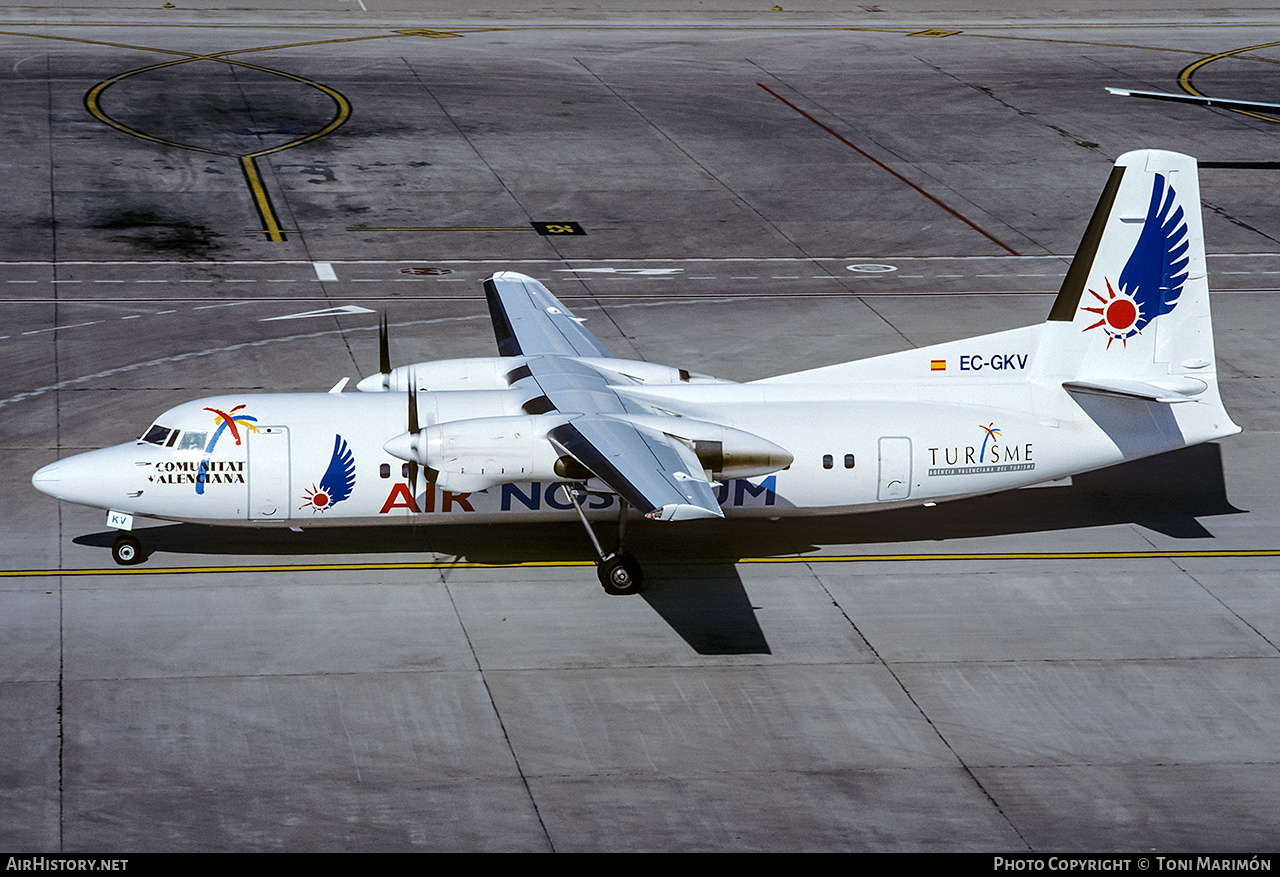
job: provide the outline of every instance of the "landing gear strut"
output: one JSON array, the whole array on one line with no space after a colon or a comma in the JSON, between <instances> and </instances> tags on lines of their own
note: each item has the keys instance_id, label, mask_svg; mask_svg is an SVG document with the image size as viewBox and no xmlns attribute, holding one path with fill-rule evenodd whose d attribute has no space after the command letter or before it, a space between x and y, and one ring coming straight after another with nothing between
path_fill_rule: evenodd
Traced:
<instances>
[{"instance_id":1,"label":"landing gear strut","mask_svg":"<svg viewBox=\"0 0 1280 877\"><path fill-rule=\"evenodd\" d=\"M112 545L112 556L117 564L126 566L139 564L146 560L148 555L144 550L140 541L136 536L124 531L118 532Z\"/></svg>"},{"instance_id":2,"label":"landing gear strut","mask_svg":"<svg viewBox=\"0 0 1280 877\"><path fill-rule=\"evenodd\" d=\"M617 547L614 552L606 554L586 517L582 507L585 491L579 486L574 486L564 483L563 487L567 497L577 511L592 544L598 556L597 573L600 582L606 592L612 595L624 595L637 593L641 588L643 577L642 570L637 560L631 553L623 551L626 517L629 506L625 499L619 498L620 505Z\"/></svg>"}]
</instances>

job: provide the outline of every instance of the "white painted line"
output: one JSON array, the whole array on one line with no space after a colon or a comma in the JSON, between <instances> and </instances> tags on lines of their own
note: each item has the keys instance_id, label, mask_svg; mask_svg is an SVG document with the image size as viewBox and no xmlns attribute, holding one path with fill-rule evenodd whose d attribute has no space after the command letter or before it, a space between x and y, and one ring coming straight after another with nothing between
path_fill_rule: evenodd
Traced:
<instances>
[{"instance_id":1,"label":"white painted line","mask_svg":"<svg viewBox=\"0 0 1280 877\"><path fill-rule=\"evenodd\" d=\"M573 268L555 269L560 272L595 273L609 273L645 275L647 276L675 274L683 271L683 268L626 268L604 267L594 267L590 268Z\"/></svg>"},{"instance_id":2,"label":"white painted line","mask_svg":"<svg viewBox=\"0 0 1280 877\"><path fill-rule=\"evenodd\" d=\"M314 262L313 267L318 281L337 281L337 277L331 263L327 262Z\"/></svg>"},{"instance_id":3,"label":"white painted line","mask_svg":"<svg viewBox=\"0 0 1280 877\"><path fill-rule=\"evenodd\" d=\"M336 316L345 314L376 313L374 310L355 305L345 305L326 309L261 319L260 321L275 321L327 316Z\"/></svg>"},{"instance_id":4,"label":"white painted line","mask_svg":"<svg viewBox=\"0 0 1280 877\"><path fill-rule=\"evenodd\" d=\"M222 308L239 306L249 304L251 302L245 302L238 302L201 306L193 308L192 310L201 310Z\"/></svg>"},{"instance_id":5,"label":"white painted line","mask_svg":"<svg viewBox=\"0 0 1280 877\"><path fill-rule=\"evenodd\" d=\"M102 322L101 320L96 320L83 323L52 327L44 329L27 331L22 333L24 336L60 330L92 325Z\"/></svg>"},{"instance_id":6,"label":"white painted line","mask_svg":"<svg viewBox=\"0 0 1280 877\"><path fill-rule=\"evenodd\" d=\"M121 284L126 282L123 280L95 280L94 283L102 283Z\"/></svg>"}]
</instances>

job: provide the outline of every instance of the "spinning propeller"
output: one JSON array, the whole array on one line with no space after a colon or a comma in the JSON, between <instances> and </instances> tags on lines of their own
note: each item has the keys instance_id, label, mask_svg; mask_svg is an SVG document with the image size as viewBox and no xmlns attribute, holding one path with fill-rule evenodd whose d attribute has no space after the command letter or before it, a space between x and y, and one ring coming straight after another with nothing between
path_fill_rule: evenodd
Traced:
<instances>
[{"instance_id":1,"label":"spinning propeller","mask_svg":"<svg viewBox=\"0 0 1280 877\"><path fill-rule=\"evenodd\" d=\"M420 435L420 430L418 418L416 376L411 373L408 397L407 432L411 436L410 445L412 452L408 460L408 481L411 493L416 496L416 484L419 464L417 460Z\"/></svg>"},{"instance_id":2,"label":"spinning propeller","mask_svg":"<svg viewBox=\"0 0 1280 877\"><path fill-rule=\"evenodd\" d=\"M385 310L381 316L379 332L379 371L381 387L384 391L390 389L391 369L389 347L388 325Z\"/></svg>"},{"instance_id":3,"label":"spinning propeller","mask_svg":"<svg viewBox=\"0 0 1280 877\"><path fill-rule=\"evenodd\" d=\"M416 496L419 467L423 469L431 481L437 481L439 472L423 463L424 451L421 444L425 441L425 431L420 426L417 399L416 375L410 371L407 398L407 409L406 432L389 439L384 445L384 451L407 462L408 484Z\"/></svg>"},{"instance_id":4,"label":"spinning propeller","mask_svg":"<svg viewBox=\"0 0 1280 877\"><path fill-rule=\"evenodd\" d=\"M418 473L421 465L419 448L421 437L417 400L417 381L415 372L409 371L408 382L406 432L387 441L383 448L389 453L407 462L407 481L411 491L416 495ZM375 380L373 375L364 380L371 385L360 389L388 391L392 390L392 369L389 348L388 320L384 311L381 318L379 329L379 371ZM428 475L434 475L434 470L427 468Z\"/></svg>"}]
</instances>

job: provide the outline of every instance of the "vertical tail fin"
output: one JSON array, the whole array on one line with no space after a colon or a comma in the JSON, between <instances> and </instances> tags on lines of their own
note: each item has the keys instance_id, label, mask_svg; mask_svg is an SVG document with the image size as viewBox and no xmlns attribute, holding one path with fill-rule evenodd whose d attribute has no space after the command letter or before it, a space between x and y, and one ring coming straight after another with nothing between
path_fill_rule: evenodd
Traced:
<instances>
[{"instance_id":1,"label":"vertical tail fin","mask_svg":"<svg viewBox=\"0 0 1280 877\"><path fill-rule=\"evenodd\" d=\"M1214 382L1214 355L1196 159L1168 151L1142 150L1121 155L1114 168L1048 318L1040 362L1042 372L1068 380L1103 385L1123 380L1176 386L1180 375Z\"/></svg>"}]
</instances>

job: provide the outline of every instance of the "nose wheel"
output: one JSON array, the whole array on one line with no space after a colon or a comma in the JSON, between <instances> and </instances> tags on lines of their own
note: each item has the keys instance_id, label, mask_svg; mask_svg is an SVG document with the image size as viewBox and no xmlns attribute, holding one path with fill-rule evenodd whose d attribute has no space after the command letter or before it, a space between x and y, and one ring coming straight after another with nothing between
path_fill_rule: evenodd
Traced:
<instances>
[{"instance_id":1,"label":"nose wheel","mask_svg":"<svg viewBox=\"0 0 1280 877\"><path fill-rule=\"evenodd\" d=\"M147 556L139 539L132 534L122 531L117 534L112 545L112 556L117 564L127 566L139 564L146 560Z\"/></svg>"}]
</instances>

